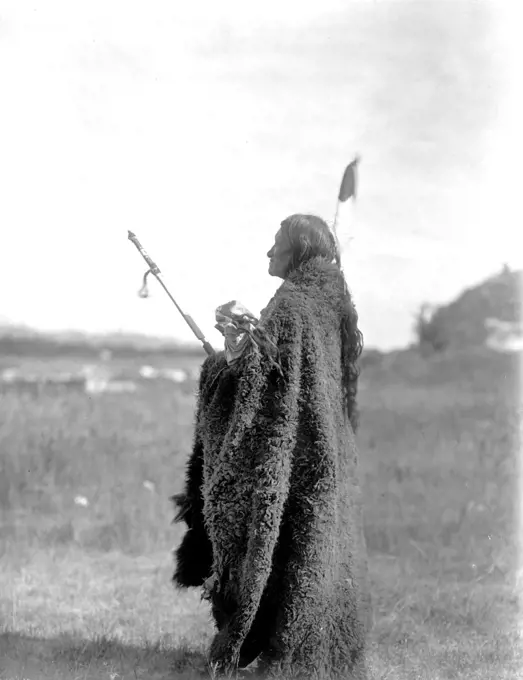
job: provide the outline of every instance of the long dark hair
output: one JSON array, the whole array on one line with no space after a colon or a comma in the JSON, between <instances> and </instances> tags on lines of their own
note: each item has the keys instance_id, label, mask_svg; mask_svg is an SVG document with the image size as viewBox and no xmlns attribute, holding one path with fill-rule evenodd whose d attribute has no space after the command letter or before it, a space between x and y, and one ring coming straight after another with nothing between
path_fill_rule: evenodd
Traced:
<instances>
[{"instance_id":1,"label":"long dark hair","mask_svg":"<svg viewBox=\"0 0 523 680\"><path fill-rule=\"evenodd\" d=\"M287 276L303 263L315 257L320 257L331 263L336 263L339 274L339 283L342 288L343 306L340 327L341 343L342 385L344 404L353 429L357 430L358 420L358 412L356 403L359 373L358 361L363 349L363 336L358 327L358 316L342 270L339 243L325 221L314 215L295 214L284 220L281 224L283 232L287 237L292 247L292 255Z\"/></svg>"}]
</instances>

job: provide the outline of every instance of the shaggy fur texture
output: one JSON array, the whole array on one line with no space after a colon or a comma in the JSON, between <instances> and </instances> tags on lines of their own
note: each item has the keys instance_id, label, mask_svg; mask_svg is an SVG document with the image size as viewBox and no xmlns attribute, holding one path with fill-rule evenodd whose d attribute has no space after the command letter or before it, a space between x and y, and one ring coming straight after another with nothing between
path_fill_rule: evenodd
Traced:
<instances>
[{"instance_id":1,"label":"shaggy fur texture","mask_svg":"<svg viewBox=\"0 0 523 680\"><path fill-rule=\"evenodd\" d=\"M179 547L174 551L176 567L173 580L177 587L202 586L206 578L210 576L212 569L212 546L204 522L202 493L204 456L200 422L202 411L208 407L211 395L214 399L214 410L220 421L221 436L225 436L226 429L233 407L238 382L235 374L228 368L224 352L208 357L202 367L200 377L198 403L192 453L187 463L184 492L171 498L177 510L174 522L184 521L188 528Z\"/></svg>"},{"instance_id":2,"label":"shaggy fur texture","mask_svg":"<svg viewBox=\"0 0 523 680\"><path fill-rule=\"evenodd\" d=\"M231 672L258 657L262 677L281 675L303 678L365 679L364 643L368 606L366 550L363 536L360 492L357 480L357 454L353 431L344 405L341 376L340 312L343 294L337 267L317 258L303 264L287 278L260 317L260 325L278 347L283 376L274 368L274 361L255 346L236 369L228 368L222 354L208 359L202 369L193 454L188 468L186 495L178 496L179 519L184 518L190 528L177 552L178 564L174 581L179 585L206 585L218 631L211 645L210 660L222 674Z\"/></svg>"}]
</instances>

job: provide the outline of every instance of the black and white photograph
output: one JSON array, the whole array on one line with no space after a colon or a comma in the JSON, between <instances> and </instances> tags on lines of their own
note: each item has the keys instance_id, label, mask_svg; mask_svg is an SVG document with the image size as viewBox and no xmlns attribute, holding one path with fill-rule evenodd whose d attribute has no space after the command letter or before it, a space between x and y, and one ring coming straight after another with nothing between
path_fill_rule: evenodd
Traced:
<instances>
[{"instance_id":1,"label":"black and white photograph","mask_svg":"<svg viewBox=\"0 0 523 680\"><path fill-rule=\"evenodd\" d=\"M523 8L508 0L199 0L193 3L164 0L0 0L0 680L509 680L523 678L523 389L522 37Z\"/></svg>"}]
</instances>

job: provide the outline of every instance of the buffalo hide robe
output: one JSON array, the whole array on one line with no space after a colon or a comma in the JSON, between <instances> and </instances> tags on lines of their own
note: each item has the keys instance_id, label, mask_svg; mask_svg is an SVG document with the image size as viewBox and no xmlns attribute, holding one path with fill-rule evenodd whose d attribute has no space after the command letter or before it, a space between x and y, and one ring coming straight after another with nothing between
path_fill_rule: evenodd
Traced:
<instances>
[{"instance_id":1,"label":"buffalo hide robe","mask_svg":"<svg viewBox=\"0 0 523 680\"><path fill-rule=\"evenodd\" d=\"M257 658L259 671L265 678L279 675L304 678L365 680L364 644L369 610L366 555L354 433L343 402L341 383L341 348L340 329L343 289L337 267L315 258L302 265L285 280L260 317L260 326L278 347L280 373L267 353L254 344L235 366L228 366L222 353L208 358L202 366L192 454L188 466L184 493L174 497L178 508L177 520L185 520L188 529L176 553L175 583L181 587L202 586L210 601L217 631L210 648L210 661L220 673L229 673Z\"/></svg>"}]
</instances>

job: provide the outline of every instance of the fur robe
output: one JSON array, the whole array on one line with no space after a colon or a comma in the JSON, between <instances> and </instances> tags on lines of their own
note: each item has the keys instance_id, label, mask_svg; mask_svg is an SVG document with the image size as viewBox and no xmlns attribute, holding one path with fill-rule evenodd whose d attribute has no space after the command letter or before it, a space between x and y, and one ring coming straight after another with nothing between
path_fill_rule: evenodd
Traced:
<instances>
[{"instance_id":1,"label":"fur robe","mask_svg":"<svg viewBox=\"0 0 523 680\"><path fill-rule=\"evenodd\" d=\"M185 493L174 498L179 508L177 520L185 519L189 529L176 553L177 565L174 580L179 586L205 585L218 631L210 649L210 661L221 672L229 673L259 657L259 669L265 678L280 674L302 678L365 679L364 642L368 611L367 568L354 434L342 400L340 318L343 292L336 267L313 259L292 273L280 287L261 316L260 324L278 347L281 376L273 363L256 345L237 367L228 367L222 354L208 358L202 367L193 451L188 467Z\"/></svg>"}]
</instances>

